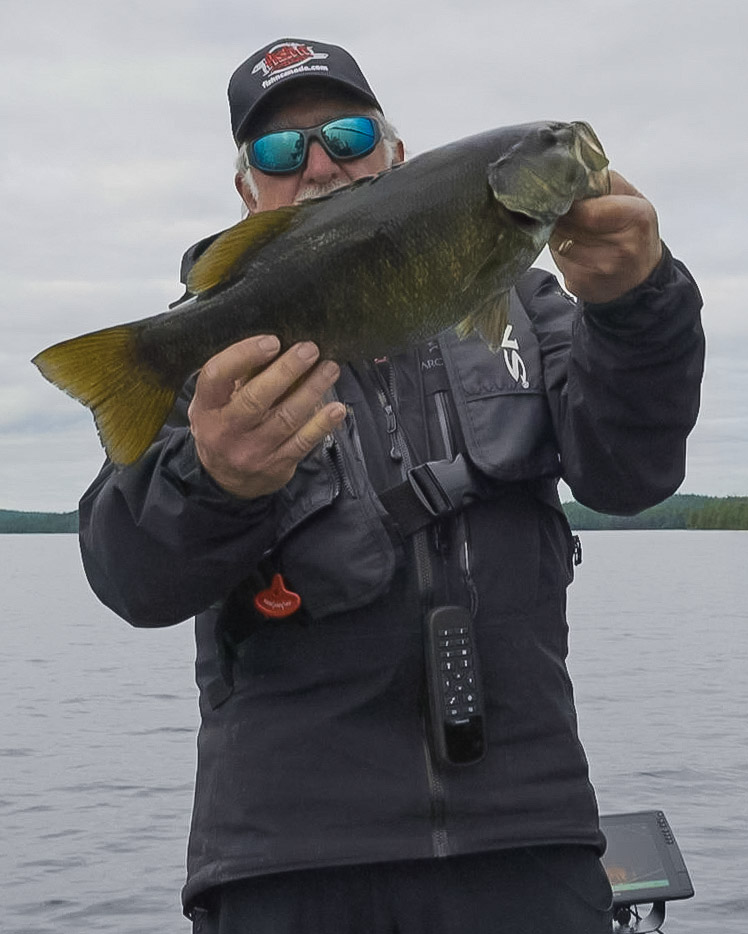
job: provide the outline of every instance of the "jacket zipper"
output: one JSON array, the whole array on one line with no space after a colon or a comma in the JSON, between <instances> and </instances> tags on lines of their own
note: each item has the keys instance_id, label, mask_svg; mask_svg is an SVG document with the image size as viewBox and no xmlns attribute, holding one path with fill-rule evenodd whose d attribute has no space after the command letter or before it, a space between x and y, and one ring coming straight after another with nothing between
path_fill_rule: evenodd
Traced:
<instances>
[{"instance_id":1,"label":"jacket zipper","mask_svg":"<svg viewBox=\"0 0 748 934\"><path fill-rule=\"evenodd\" d=\"M389 371L387 381L384 380L381 368L382 364L376 363L380 384L377 388L377 395L387 420L387 431L390 438L390 458L399 464L402 478L406 480L408 471L414 466L410 450L396 414L396 404L397 396L394 369L391 364L387 364ZM423 612L429 605L433 590L433 576L426 532L420 531L412 535L415 554L418 584Z\"/></svg>"},{"instance_id":2,"label":"jacket zipper","mask_svg":"<svg viewBox=\"0 0 748 934\"><path fill-rule=\"evenodd\" d=\"M322 445L323 456L331 467L335 479L333 495L335 499L339 494L343 487L348 494L355 498L356 494L354 489L342 462L342 454L338 444L333 434L328 434L324 439Z\"/></svg>"},{"instance_id":3,"label":"jacket zipper","mask_svg":"<svg viewBox=\"0 0 748 934\"><path fill-rule=\"evenodd\" d=\"M446 799L444 785L428 741L425 708L425 704L421 714L422 730L422 741L432 820L431 832L433 853L437 857L446 857L450 850L447 830L445 825L446 815ZM388 361L388 375L385 381L380 362L375 365L378 378L377 395L387 420L387 431L391 440L390 457L399 465L402 478L406 479L409 470L414 466L408 443L398 421L396 411L397 391L394 369ZM433 572L429 550L427 530L419 530L412 537L422 615L429 608L433 592Z\"/></svg>"},{"instance_id":4,"label":"jacket zipper","mask_svg":"<svg viewBox=\"0 0 748 934\"><path fill-rule=\"evenodd\" d=\"M469 598L469 607L472 617L476 615L478 604L478 594L472 574L470 559L470 546L469 529L465 513L461 510L455 520L456 534L459 544L459 555L460 567ZM444 456L451 461L455 456L455 450L448 405L445 391L438 391L434 396L437 413L444 449Z\"/></svg>"}]
</instances>

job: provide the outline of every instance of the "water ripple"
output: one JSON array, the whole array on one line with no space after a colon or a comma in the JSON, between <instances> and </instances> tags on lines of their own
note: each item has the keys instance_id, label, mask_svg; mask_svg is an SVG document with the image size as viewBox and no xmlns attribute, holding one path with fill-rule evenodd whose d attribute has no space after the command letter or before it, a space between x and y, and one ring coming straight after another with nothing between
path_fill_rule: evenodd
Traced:
<instances>
[{"instance_id":1,"label":"water ripple","mask_svg":"<svg viewBox=\"0 0 748 934\"><path fill-rule=\"evenodd\" d=\"M142 633L118 622L89 594L74 536L0 536L0 568L5 574L6 617L0 667L0 734L3 738L2 839L0 867L3 931L19 934L187 934L179 903L193 791L197 710L194 681L194 633L190 624ZM744 712L748 707L748 625L748 534L583 533L585 558L570 595L571 657L581 731L603 812L663 808L672 824L694 880L697 898L670 905L664 931L674 934L744 934L748 910L744 876L748 858L748 818L745 795L748 761Z\"/></svg>"}]
</instances>

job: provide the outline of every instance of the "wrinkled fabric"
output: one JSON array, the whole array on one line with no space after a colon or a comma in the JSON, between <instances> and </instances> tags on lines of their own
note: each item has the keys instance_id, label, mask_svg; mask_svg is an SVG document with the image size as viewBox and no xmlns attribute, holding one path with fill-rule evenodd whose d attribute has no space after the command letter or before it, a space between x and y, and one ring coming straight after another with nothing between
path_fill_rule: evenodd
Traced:
<instances>
[{"instance_id":1,"label":"wrinkled fabric","mask_svg":"<svg viewBox=\"0 0 748 934\"><path fill-rule=\"evenodd\" d=\"M498 934L528 934L551 931L561 934L611 934L612 898L609 881L594 850L583 847L537 847L445 859L334 868L265 876L228 885L217 890L205 909L198 911L192 925L194 934L359 934Z\"/></svg>"},{"instance_id":2,"label":"wrinkled fabric","mask_svg":"<svg viewBox=\"0 0 748 934\"><path fill-rule=\"evenodd\" d=\"M201 710L197 778L183 902L189 911L208 890L231 881L305 869L425 859L548 845L604 846L584 752L578 739L572 687L567 673L566 589L573 577L572 537L555 490L561 476L579 501L600 511L631 514L675 492L684 476L686 438L696 418L704 351L698 291L686 269L668 253L647 281L611 305L582 306L570 300L550 274L531 270L511 304L511 327L495 354L476 336L460 341L450 329L423 348L413 348L383 364L344 366L335 391L350 413L342 428L303 462L286 488L253 502L240 501L218 488L200 466L185 419L191 384L157 441L139 462L121 470L107 464L80 503L81 549L89 581L103 602L136 626L167 626L196 614L197 676ZM426 606L455 603L472 609L484 689L487 753L479 763L457 768L436 761L426 728L422 620ZM461 452L481 474L492 494L469 504L459 516L403 540L377 493L404 480L391 423L393 411L414 463ZM278 572L302 600L301 610L287 619L268 621L254 611L251 597Z\"/></svg>"}]
</instances>

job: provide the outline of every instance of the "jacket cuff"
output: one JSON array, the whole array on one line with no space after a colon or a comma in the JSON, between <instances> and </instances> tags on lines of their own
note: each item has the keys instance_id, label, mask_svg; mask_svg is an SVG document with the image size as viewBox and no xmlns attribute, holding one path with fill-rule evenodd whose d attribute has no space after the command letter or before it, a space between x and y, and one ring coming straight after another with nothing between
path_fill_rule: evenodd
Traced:
<instances>
[{"instance_id":1,"label":"jacket cuff","mask_svg":"<svg viewBox=\"0 0 748 934\"><path fill-rule=\"evenodd\" d=\"M268 511L274 500L273 494L247 499L236 496L220 486L204 468L197 454L192 434L186 427L174 432L182 435L180 443L173 445L169 451L165 451L162 463L162 477L183 496L199 503L202 507L237 516L256 517Z\"/></svg>"},{"instance_id":2,"label":"jacket cuff","mask_svg":"<svg viewBox=\"0 0 748 934\"><path fill-rule=\"evenodd\" d=\"M694 280L684 265L673 257L667 246L663 243L663 254L659 263L643 282L614 300L606 303L580 303L585 318L601 331L609 330L623 335L628 332L634 333L654 327L659 329L663 320L670 318L672 327L691 327L691 319L697 317L702 304L701 296Z\"/></svg>"},{"instance_id":3,"label":"jacket cuff","mask_svg":"<svg viewBox=\"0 0 748 934\"><path fill-rule=\"evenodd\" d=\"M610 315L620 311L626 311L633 306L638 307L647 303L653 293L660 293L672 282L674 275L674 263L672 255L668 247L663 243L662 255L657 265L646 279L636 286L612 301L599 303L587 302L579 302L585 312L595 315Z\"/></svg>"}]
</instances>

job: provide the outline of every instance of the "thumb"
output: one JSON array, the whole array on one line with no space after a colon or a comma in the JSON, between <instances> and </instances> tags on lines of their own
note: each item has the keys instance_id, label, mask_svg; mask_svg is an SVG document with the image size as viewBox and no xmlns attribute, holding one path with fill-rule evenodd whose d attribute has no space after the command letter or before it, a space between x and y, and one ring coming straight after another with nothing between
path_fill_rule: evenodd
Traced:
<instances>
[{"instance_id":1,"label":"thumb","mask_svg":"<svg viewBox=\"0 0 748 934\"><path fill-rule=\"evenodd\" d=\"M610 195L626 195L644 198L645 196L632 184L618 172L611 170L609 174L610 178Z\"/></svg>"}]
</instances>

